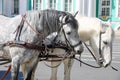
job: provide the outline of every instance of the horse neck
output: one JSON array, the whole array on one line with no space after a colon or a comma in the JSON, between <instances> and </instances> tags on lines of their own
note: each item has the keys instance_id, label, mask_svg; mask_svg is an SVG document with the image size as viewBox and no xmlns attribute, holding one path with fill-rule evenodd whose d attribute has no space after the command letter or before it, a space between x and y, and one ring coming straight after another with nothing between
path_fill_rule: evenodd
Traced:
<instances>
[{"instance_id":1,"label":"horse neck","mask_svg":"<svg viewBox=\"0 0 120 80\"><path fill-rule=\"evenodd\" d=\"M52 12L48 13L49 11L48 12L45 10L43 11L31 11L26 14L26 19L29 23L30 21L30 23L34 29L36 29L38 32L43 33L43 34L45 37L54 32L56 32L60 29L61 25L59 24L59 20L58 20L60 15L64 15L67 13L62 13L54 11L53 15Z\"/></svg>"},{"instance_id":2,"label":"horse neck","mask_svg":"<svg viewBox=\"0 0 120 80\"><path fill-rule=\"evenodd\" d=\"M57 17L55 17L56 15L54 16L53 15L48 15L47 13L46 15L43 12L40 12L40 13L35 13L33 16L31 16L32 19L31 19L31 22L34 28L35 27L38 32L44 33L45 36L48 36L50 34L59 30L61 26L59 24L58 20L56 20L58 18L58 16ZM35 19L36 19L36 20ZM33 21L32 21L33 20Z\"/></svg>"}]
</instances>

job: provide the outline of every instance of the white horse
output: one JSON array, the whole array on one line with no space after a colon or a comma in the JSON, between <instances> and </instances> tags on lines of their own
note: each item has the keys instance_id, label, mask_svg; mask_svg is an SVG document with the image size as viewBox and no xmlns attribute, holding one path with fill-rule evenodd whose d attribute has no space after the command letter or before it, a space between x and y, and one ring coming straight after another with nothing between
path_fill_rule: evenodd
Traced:
<instances>
[{"instance_id":1,"label":"white horse","mask_svg":"<svg viewBox=\"0 0 120 80\"><path fill-rule=\"evenodd\" d=\"M114 32L110 25L110 23L104 22L97 18L88 17L82 16L77 15L76 18L78 22L79 26L78 31L79 36L82 41L82 42L86 42L88 41L91 48L90 48L94 56L97 63L100 67L106 67L110 65L112 60L112 44L114 37ZM72 65L74 61L75 60L70 59L66 59L63 61L64 63L64 80L70 80L70 74ZM50 80L57 80L57 66L56 68L52 68L51 70L52 72L51 71L51 76ZM60 64L61 62L53 62L52 61L51 66L54 66Z\"/></svg>"},{"instance_id":2,"label":"white horse","mask_svg":"<svg viewBox=\"0 0 120 80\"><path fill-rule=\"evenodd\" d=\"M51 33L54 32L58 31L59 34L63 40L64 41L66 41L75 53L81 53L83 49L79 36L77 32L78 26L76 19L72 16L72 14L65 12L54 10L44 10L40 11L31 11L27 12L24 16L19 15L13 18L10 18L4 17L0 15L0 51L3 53L7 53L11 58L11 64L12 70L11 68L12 76L12 80L17 80L17 78L19 70L20 65L21 65L23 74L24 76L24 80L34 80L34 75L32 75L32 72L34 72L39 60L38 57L41 52L43 48L41 48L42 42L43 39Z\"/></svg>"}]
</instances>

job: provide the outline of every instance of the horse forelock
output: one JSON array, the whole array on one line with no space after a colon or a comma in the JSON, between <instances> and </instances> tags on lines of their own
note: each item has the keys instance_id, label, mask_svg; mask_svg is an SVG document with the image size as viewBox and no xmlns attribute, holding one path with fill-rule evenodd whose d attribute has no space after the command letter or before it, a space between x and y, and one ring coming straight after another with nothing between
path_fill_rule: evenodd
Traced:
<instances>
[{"instance_id":1,"label":"horse forelock","mask_svg":"<svg viewBox=\"0 0 120 80\"><path fill-rule=\"evenodd\" d=\"M74 17L70 17L73 18L71 20L71 24L74 26L71 26L75 29L78 29L78 22Z\"/></svg>"}]
</instances>

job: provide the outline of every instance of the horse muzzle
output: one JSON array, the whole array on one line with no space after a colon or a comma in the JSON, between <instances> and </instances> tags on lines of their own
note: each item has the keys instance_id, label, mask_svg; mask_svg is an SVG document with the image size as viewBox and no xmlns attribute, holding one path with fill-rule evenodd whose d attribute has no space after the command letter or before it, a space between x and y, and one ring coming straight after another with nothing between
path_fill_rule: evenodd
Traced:
<instances>
[{"instance_id":1,"label":"horse muzzle","mask_svg":"<svg viewBox=\"0 0 120 80\"><path fill-rule=\"evenodd\" d=\"M78 46L78 44L74 46L73 46L75 51L77 54L81 54L83 52L84 48L81 42L80 41Z\"/></svg>"},{"instance_id":2,"label":"horse muzzle","mask_svg":"<svg viewBox=\"0 0 120 80\"><path fill-rule=\"evenodd\" d=\"M100 67L104 67L105 68L109 66L111 62L106 62L104 59L100 58L98 64Z\"/></svg>"}]
</instances>

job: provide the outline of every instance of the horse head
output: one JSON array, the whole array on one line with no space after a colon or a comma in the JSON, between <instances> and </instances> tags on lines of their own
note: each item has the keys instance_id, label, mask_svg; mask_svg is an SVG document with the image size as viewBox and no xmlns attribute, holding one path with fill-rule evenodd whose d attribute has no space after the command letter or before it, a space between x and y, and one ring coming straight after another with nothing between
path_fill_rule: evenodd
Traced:
<instances>
[{"instance_id":1,"label":"horse head","mask_svg":"<svg viewBox=\"0 0 120 80\"><path fill-rule=\"evenodd\" d=\"M103 66L106 67L109 65L110 65L110 64L112 60L112 44L114 37L114 32L109 23L102 22L102 26L101 35L101 46L100 46L102 58L104 59L102 59L103 61Z\"/></svg>"},{"instance_id":2,"label":"horse head","mask_svg":"<svg viewBox=\"0 0 120 80\"><path fill-rule=\"evenodd\" d=\"M99 35L95 40L94 38L95 42L94 40L95 43L94 48L96 45L96 52L94 54L98 55L96 56L95 56L98 63L101 67L104 66L102 67L107 67L109 64L110 66L110 64L112 60L112 44L114 37L114 32L109 23L103 22L101 22L101 29L99 33Z\"/></svg>"},{"instance_id":3,"label":"horse head","mask_svg":"<svg viewBox=\"0 0 120 80\"><path fill-rule=\"evenodd\" d=\"M60 29L60 33L59 31L58 34L59 38L61 38L61 41L65 42L68 46L72 48L73 50L74 51L79 54L83 51L83 47L82 43L78 34L78 30L77 32L78 28L78 25L76 20L73 16L67 15L65 16L61 16L60 15L59 20L62 26Z\"/></svg>"},{"instance_id":4,"label":"horse head","mask_svg":"<svg viewBox=\"0 0 120 80\"><path fill-rule=\"evenodd\" d=\"M77 19L79 24L78 33L80 37L83 42L89 41L90 42L90 46L92 51L91 51L97 63L102 67L102 66L107 67L109 64L110 66L110 64L112 60L112 43L114 36L114 32L110 25L110 23L101 21L100 19L96 18L87 17L78 15L76 15L76 19Z\"/></svg>"}]
</instances>

